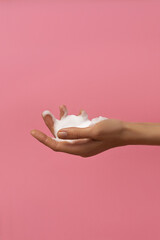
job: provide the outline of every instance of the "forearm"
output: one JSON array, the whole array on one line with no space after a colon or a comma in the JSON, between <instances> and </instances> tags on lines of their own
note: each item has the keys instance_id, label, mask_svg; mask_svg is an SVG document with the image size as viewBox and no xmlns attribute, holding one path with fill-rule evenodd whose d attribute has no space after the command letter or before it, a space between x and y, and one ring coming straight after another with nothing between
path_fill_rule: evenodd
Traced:
<instances>
[{"instance_id":1,"label":"forearm","mask_svg":"<svg viewBox=\"0 0 160 240\"><path fill-rule=\"evenodd\" d=\"M128 122L124 122L124 132L122 137L123 139L124 145L160 145L160 123L140 123Z\"/></svg>"}]
</instances>

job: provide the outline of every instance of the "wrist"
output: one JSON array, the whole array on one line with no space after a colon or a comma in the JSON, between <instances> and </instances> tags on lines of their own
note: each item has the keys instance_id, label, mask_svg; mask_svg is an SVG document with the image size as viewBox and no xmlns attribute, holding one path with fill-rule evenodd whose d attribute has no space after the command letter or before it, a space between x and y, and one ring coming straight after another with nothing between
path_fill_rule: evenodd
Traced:
<instances>
[{"instance_id":1,"label":"wrist","mask_svg":"<svg viewBox=\"0 0 160 240\"><path fill-rule=\"evenodd\" d=\"M144 123L128 122L124 122L123 127L122 141L124 145L138 145L142 144L140 145L146 144L147 137L146 132L144 127Z\"/></svg>"}]
</instances>

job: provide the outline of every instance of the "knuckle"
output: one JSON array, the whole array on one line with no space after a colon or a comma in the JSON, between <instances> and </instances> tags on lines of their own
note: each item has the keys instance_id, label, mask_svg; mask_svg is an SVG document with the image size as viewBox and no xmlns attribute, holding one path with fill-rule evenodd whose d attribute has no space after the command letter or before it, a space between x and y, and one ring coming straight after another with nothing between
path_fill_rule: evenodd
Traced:
<instances>
[{"instance_id":1,"label":"knuckle","mask_svg":"<svg viewBox=\"0 0 160 240\"><path fill-rule=\"evenodd\" d=\"M46 136L44 140L44 141L47 146L50 141L49 137Z\"/></svg>"},{"instance_id":2,"label":"knuckle","mask_svg":"<svg viewBox=\"0 0 160 240\"><path fill-rule=\"evenodd\" d=\"M59 143L60 142L55 142L54 150L55 152L59 152L60 151L60 147L58 146L60 146Z\"/></svg>"},{"instance_id":3,"label":"knuckle","mask_svg":"<svg viewBox=\"0 0 160 240\"><path fill-rule=\"evenodd\" d=\"M74 138L79 138L80 137L79 133L75 130L72 130L71 132L71 136L76 137Z\"/></svg>"},{"instance_id":4,"label":"knuckle","mask_svg":"<svg viewBox=\"0 0 160 240\"><path fill-rule=\"evenodd\" d=\"M40 137L39 141L43 143L44 145L46 141L46 136L45 136L41 134Z\"/></svg>"},{"instance_id":5,"label":"knuckle","mask_svg":"<svg viewBox=\"0 0 160 240\"><path fill-rule=\"evenodd\" d=\"M99 129L95 128L94 130L93 128L92 134L94 138L97 138L100 134L100 133Z\"/></svg>"},{"instance_id":6,"label":"knuckle","mask_svg":"<svg viewBox=\"0 0 160 240\"><path fill-rule=\"evenodd\" d=\"M68 136L74 139L75 138L79 138L79 134L80 133L76 132L76 130L72 129L74 130L70 130L70 133L69 131Z\"/></svg>"},{"instance_id":7,"label":"knuckle","mask_svg":"<svg viewBox=\"0 0 160 240\"><path fill-rule=\"evenodd\" d=\"M94 128L93 127L89 127L88 130L88 132L87 133L90 138L94 137Z\"/></svg>"},{"instance_id":8,"label":"knuckle","mask_svg":"<svg viewBox=\"0 0 160 240\"><path fill-rule=\"evenodd\" d=\"M58 152L59 151L58 148L58 142L55 142L54 144L54 148L52 144L52 139L50 137L46 136L44 140L44 144L49 147L53 149L54 151Z\"/></svg>"}]
</instances>

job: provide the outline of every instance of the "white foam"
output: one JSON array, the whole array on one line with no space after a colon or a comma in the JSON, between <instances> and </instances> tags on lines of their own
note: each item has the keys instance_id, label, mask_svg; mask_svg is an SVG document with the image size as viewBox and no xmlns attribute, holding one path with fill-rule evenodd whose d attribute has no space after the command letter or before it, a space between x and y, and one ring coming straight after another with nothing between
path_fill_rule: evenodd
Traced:
<instances>
[{"instance_id":1,"label":"white foam","mask_svg":"<svg viewBox=\"0 0 160 240\"><path fill-rule=\"evenodd\" d=\"M81 115L75 116L77 115L67 115L67 113L66 111L64 115L61 119L61 120L56 119L49 110L45 110L42 114L44 118L46 115L50 115L52 118L54 122L54 127L55 139L53 136L52 138L57 141L64 141L71 142L75 141L73 140L60 139L57 135L58 131L63 128L76 127L81 128L85 128L95 124L103 120L109 119L108 118L100 116L95 118L91 120L88 119L88 116L86 112L84 111L82 111Z\"/></svg>"},{"instance_id":2,"label":"white foam","mask_svg":"<svg viewBox=\"0 0 160 240\"><path fill-rule=\"evenodd\" d=\"M45 110L44 112L43 110L42 116L45 117L46 115L50 115L52 118L54 122L56 119L49 110Z\"/></svg>"}]
</instances>

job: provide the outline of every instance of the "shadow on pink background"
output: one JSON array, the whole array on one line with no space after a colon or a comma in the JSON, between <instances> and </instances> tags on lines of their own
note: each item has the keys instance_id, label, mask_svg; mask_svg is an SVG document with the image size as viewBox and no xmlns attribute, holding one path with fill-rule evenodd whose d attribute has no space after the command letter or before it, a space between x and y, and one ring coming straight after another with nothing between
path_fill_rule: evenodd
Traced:
<instances>
[{"instance_id":1,"label":"shadow on pink background","mask_svg":"<svg viewBox=\"0 0 160 240\"><path fill-rule=\"evenodd\" d=\"M44 110L50 110L59 119L59 105L64 104L68 107L69 114L78 114L81 109L85 109L90 118L101 116L136 122L160 122L160 3L155 1L78 1L41 2L0 1L0 80L1 138L0 183L0 240L136 240L160 240L160 148L156 146L130 146L113 149L87 159L63 153L55 152L35 140L30 134L30 130L36 128L50 134L43 121L41 114Z\"/></svg>"}]
</instances>

